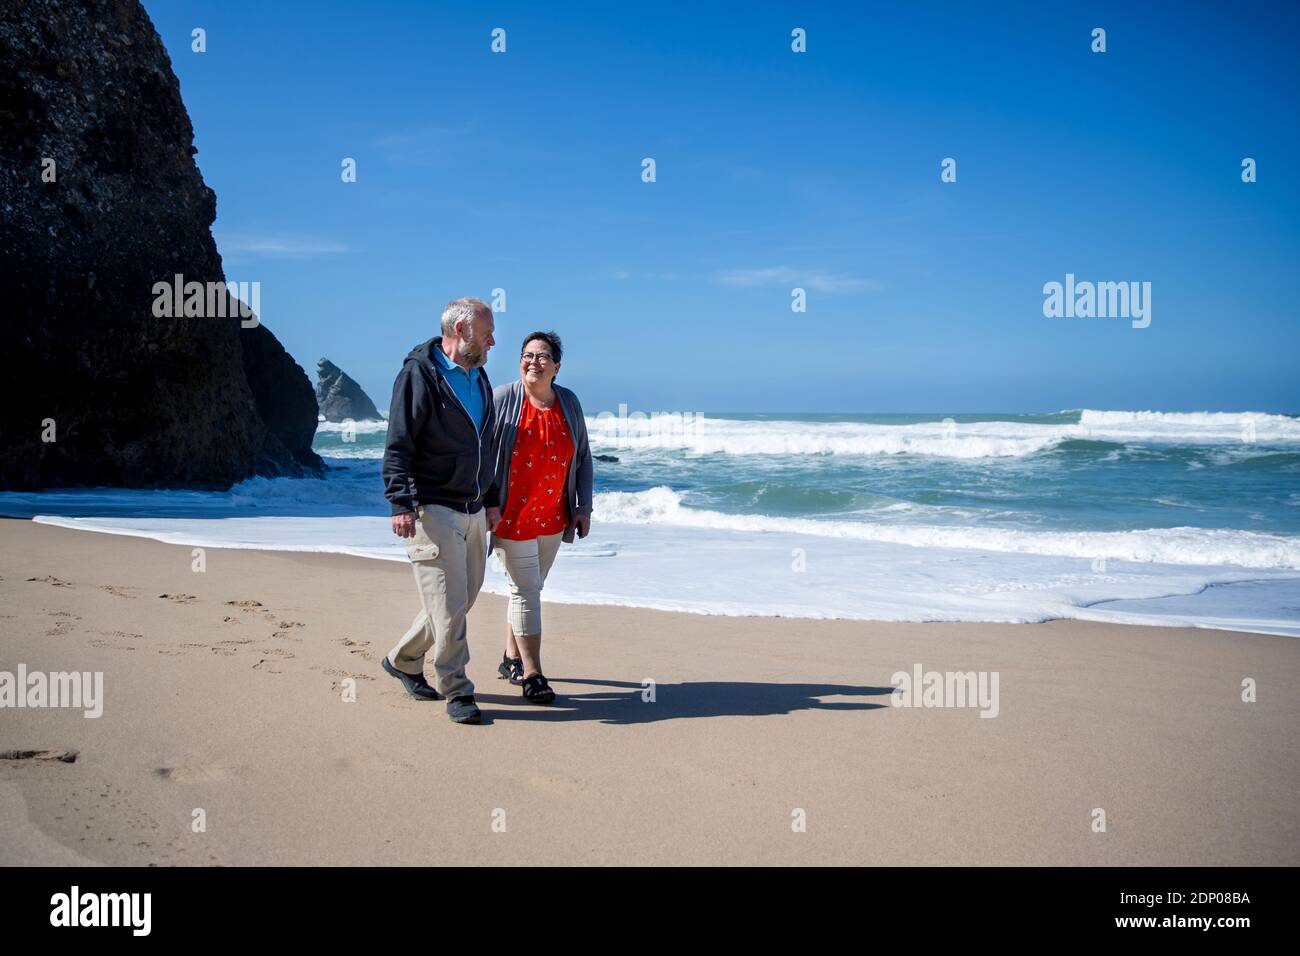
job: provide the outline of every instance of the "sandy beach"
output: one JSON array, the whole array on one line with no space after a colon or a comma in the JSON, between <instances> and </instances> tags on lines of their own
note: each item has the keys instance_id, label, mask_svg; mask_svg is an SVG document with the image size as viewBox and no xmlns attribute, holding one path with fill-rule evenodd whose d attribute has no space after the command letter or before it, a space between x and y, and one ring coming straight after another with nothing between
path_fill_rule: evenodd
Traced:
<instances>
[{"instance_id":1,"label":"sandy beach","mask_svg":"<svg viewBox=\"0 0 1300 956\"><path fill-rule=\"evenodd\" d=\"M898 624L691 615L603 606L546 605L545 663L560 700L551 708L526 705L495 673L504 629L504 601L485 593L470 614L471 668L486 724L453 726L439 704L413 701L378 663L415 612L417 597L408 566L330 555L209 549L200 574L187 547L0 519L0 670L103 672L103 715L89 720L77 709L0 710L0 752L76 751L75 762L13 754L0 761L0 864L871 864L1255 865L1300 863L1299 643L1292 638L1220 631L1056 622L1038 625ZM920 664L927 670L998 672L998 717L984 720L974 708L892 708L890 676ZM1242 702L1244 678L1257 681L1258 701ZM1106 832L1093 832L1096 808L1105 809ZM355 680L356 701L344 701L347 677ZM654 680L654 702L644 700L644 680Z\"/></svg>"}]
</instances>

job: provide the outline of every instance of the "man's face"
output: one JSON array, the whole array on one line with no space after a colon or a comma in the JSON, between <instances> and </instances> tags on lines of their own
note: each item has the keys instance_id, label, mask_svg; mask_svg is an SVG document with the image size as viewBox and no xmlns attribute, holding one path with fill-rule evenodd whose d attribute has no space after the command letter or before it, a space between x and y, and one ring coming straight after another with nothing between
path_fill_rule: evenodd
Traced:
<instances>
[{"instance_id":1,"label":"man's face","mask_svg":"<svg viewBox=\"0 0 1300 956\"><path fill-rule=\"evenodd\" d=\"M462 325L464 336L458 347L459 358L469 367L481 367L486 364L489 350L495 345L494 334L494 317L490 311L480 311L468 325Z\"/></svg>"}]
</instances>

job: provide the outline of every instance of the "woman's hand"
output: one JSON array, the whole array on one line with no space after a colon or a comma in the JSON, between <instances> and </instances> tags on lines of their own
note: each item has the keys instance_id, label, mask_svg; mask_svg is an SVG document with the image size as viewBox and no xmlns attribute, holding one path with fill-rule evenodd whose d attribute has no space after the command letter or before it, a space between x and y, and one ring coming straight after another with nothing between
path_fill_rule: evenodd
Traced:
<instances>
[{"instance_id":1,"label":"woman's hand","mask_svg":"<svg viewBox=\"0 0 1300 956\"><path fill-rule=\"evenodd\" d=\"M488 532L493 532L500 522L502 518L502 509L498 507L485 507L486 514L487 528Z\"/></svg>"}]
</instances>

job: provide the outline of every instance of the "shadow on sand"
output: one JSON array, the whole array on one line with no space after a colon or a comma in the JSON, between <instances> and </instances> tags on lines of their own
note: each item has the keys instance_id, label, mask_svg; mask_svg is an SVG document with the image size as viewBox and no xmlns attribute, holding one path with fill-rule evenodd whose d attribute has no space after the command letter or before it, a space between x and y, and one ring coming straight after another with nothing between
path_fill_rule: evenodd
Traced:
<instances>
[{"instance_id":1,"label":"shadow on sand","mask_svg":"<svg viewBox=\"0 0 1300 956\"><path fill-rule=\"evenodd\" d=\"M887 697L895 688L831 684L775 683L707 681L655 685L655 702L642 700L645 689L641 683L577 678L547 678L558 696L553 704L543 707L530 705L518 695L476 693L476 699L484 709L485 722L496 720L556 721L593 720L611 724L638 724L682 718L779 715L801 710L869 710L889 706L860 699L871 696ZM825 700L821 698L859 698L844 700Z\"/></svg>"}]
</instances>

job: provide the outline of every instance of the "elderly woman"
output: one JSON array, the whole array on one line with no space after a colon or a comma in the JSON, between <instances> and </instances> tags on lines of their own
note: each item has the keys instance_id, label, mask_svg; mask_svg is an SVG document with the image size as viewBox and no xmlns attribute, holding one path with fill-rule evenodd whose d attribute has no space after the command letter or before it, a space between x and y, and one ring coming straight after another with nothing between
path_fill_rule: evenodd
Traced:
<instances>
[{"instance_id":1,"label":"elderly woman","mask_svg":"<svg viewBox=\"0 0 1300 956\"><path fill-rule=\"evenodd\" d=\"M504 566L510 586L506 648L499 669L500 676L521 687L523 697L532 703L551 703L555 698L541 667L541 590L561 544L588 535L592 508L593 467L582 408L574 392L554 383L560 367L562 352L560 337L553 332L532 332L523 340L518 381L494 389L497 499L500 503L499 517L490 547Z\"/></svg>"}]
</instances>

